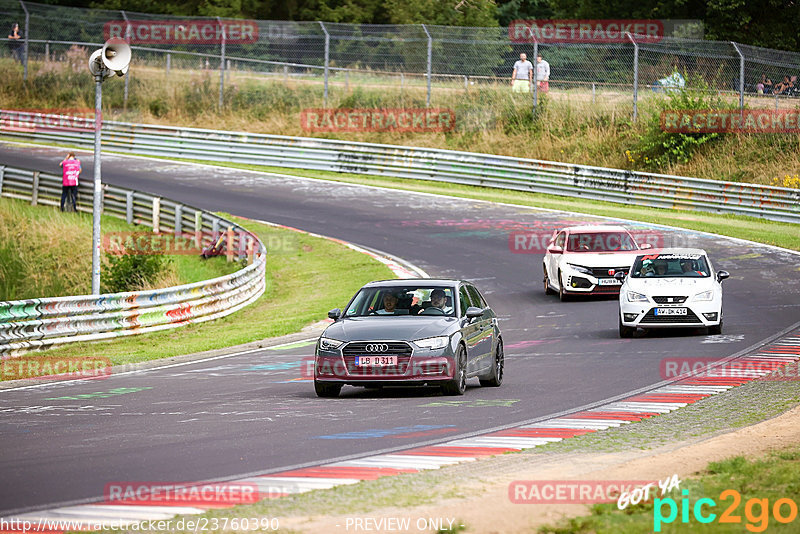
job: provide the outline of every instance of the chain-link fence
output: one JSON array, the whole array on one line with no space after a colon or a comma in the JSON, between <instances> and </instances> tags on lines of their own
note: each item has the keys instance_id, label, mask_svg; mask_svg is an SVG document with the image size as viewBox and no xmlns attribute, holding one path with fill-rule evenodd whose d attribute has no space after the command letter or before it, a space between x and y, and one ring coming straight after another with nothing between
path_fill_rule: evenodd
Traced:
<instances>
[{"instance_id":1,"label":"chain-link fence","mask_svg":"<svg viewBox=\"0 0 800 534\"><path fill-rule=\"evenodd\" d=\"M793 97L800 96L800 53L765 49L736 43L667 37L656 40L630 35L616 42L538 43L511 40L507 28L450 27L423 25L377 25L316 22L262 21L167 16L108 10L91 10L11 0L0 0L0 24L10 29L19 22L21 39L0 34L6 42L0 56L12 56L21 63L26 79L31 63L69 62L77 68L86 64L89 53L102 44L114 30L132 44L134 55L131 72L163 73L166 77L213 71L219 79L219 106L224 105L225 84L232 76L321 85L326 107L330 91L350 91L356 87L393 88L415 94L428 106L437 104L437 96L491 86L508 86L514 63L524 51L532 61L539 52L550 65L549 98L577 102L614 105L636 115L639 100L654 92L667 92L678 86L712 92L744 105L794 107ZM785 75L793 86L777 94ZM539 88L534 84L530 104L536 105ZM125 76L125 99L127 103L129 76ZM209 32L189 35L196 27Z\"/></svg>"}]
</instances>

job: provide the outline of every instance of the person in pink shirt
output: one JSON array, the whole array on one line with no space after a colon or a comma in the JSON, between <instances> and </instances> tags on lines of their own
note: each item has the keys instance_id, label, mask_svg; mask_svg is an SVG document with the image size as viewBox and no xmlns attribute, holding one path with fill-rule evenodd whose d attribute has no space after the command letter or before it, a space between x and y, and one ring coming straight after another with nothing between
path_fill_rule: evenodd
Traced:
<instances>
[{"instance_id":1,"label":"person in pink shirt","mask_svg":"<svg viewBox=\"0 0 800 534\"><path fill-rule=\"evenodd\" d=\"M76 158L74 153L70 152L64 160L59 163L62 168L62 181L61 212L65 211L65 202L66 204L66 211L77 211L77 196L79 181L79 176L81 172L81 166L80 161Z\"/></svg>"}]
</instances>

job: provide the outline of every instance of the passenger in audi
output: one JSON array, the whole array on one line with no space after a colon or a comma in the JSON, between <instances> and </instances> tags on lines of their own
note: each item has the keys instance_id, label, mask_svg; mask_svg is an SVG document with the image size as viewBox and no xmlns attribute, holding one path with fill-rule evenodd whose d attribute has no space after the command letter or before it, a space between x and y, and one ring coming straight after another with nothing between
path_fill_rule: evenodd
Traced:
<instances>
[{"instance_id":1,"label":"passenger in audi","mask_svg":"<svg viewBox=\"0 0 800 534\"><path fill-rule=\"evenodd\" d=\"M398 298L396 294L392 293L386 293L383 297L383 309L377 311L374 313L381 315L392 315L396 314L398 310L396 308L398 302Z\"/></svg>"}]
</instances>

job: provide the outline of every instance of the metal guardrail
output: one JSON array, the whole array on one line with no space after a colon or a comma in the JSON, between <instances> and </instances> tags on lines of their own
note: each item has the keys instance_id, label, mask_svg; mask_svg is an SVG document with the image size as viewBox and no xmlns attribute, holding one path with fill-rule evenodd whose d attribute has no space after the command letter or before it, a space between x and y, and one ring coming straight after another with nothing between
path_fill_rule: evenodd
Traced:
<instances>
[{"instance_id":1,"label":"metal guardrail","mask_svg":"<svg viewBox=\"0 0 800 534\"><path fill-rule=\"evenodd\" d=\"M744 215L785 222L800 223L800 190L771 186L710 180L485 154L310 138L305 138L106 121L103 126L103 147L107 150L131 154L319 170L425 180L565 196L661 208ZM0 135L13 139L67 144L87 148L92 148L93 135L91 131L68 130L46 127L46 124L58 124L58 116L39 116L13 111L0 110Z\"/></svg>"},{"instance_id":2,"label":"metal guardrail","mask_svg":"<svg viewBox=\"0 0 800 534\"><path fill-rule=\"evenodd\" d=\"M228 257L250 258L250 264L234 273L210 280L162 289L99 295L73 296L0 302L0 356L7 357L33 350L42 350L54 345L82 341L89 341L163 330L226 316L255 301L265 290L266 249L257 236L222 217L199 209L145 193L104 184L103 213L150 227L156 232L194 233L196 246L204 247L221 235L225 236ZM0 165L0 197L20 199L43 205L60 205L61 177L46 173ZM92 213L93 183L86 182L79 185L78 210Z\"/></svg>"}]
</instances>

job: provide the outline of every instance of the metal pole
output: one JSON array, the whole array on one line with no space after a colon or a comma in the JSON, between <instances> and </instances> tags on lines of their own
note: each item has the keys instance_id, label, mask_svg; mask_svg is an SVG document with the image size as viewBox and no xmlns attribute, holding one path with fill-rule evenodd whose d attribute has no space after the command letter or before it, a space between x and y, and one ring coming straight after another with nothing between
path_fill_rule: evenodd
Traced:
<instances>
[{"instance_id":1,"label":"metal pole","mask_svg":"<svg viewBox=\"0 0 800 534\"><path fill-rule=\"evenodd\" d=\"M101 139L102 117L102 84L103 78L102 73L95 76L95 128L94 151L94 183L93 206L92 261L92 295L100 295L100 242L102 199L101 162Z\"/></svg>"},{"instance_id":2,"label":"metal pole","mask_svg":"<svg viewBox=\"0 0 800 534\"><path fill-rule=\"evenodd\" d=\"M218 106L220 110L223 108L224 100L224 89L225 67L226 38L225 26L223 25L220 17L217 17L217 21L222 27L221 51L220 68L220 77L219 100Z\"/></svg>"},{"instance_id":3,"label":"metal pole","mask_svg":"<svg viewBox=\"0 0 800 534\"><path fill-rule=\"evenodd\" d=\"M537 78L538 60L538 41L534 36L534 50L533 54L534 58L533 87L532 96L533 100L533 104L532 113L535 116L536 111L538 103L538 82Z\"/></svg>"},{"instance_id":4,"label":"metal pole","mask_svg":"<svg viewBox=\"0 0 800 534\"><path fill-rule=\"evenodd\" d=\"M171 64L171 55L172 54L168 53L166 55L166 77L168 77L170 72Z\"/></svg>"},{"instance_id":5,"label":"metal pole","mask_svg":"<svg viewBox=\"0 0 800 534\"><path fill-rule=\"evenodd\" d=\"M427 36L427 97L426 106L430 108L431 102L431 86L432 64L432 39L430 33L429 33L425 24L421 25Z\"/></svg>"},{"instance_id":6,"label":"metal pole","mask_svg":"<svg viewBox=\"0 0 800 534\"><path fill-rule=\"evenodd\" d=\"M124 84L123 105L123 109L127 111L127 104L129 92L129 68L124 75ZM121 13L126 23L126 34L125 38L126 42L130 45L131 39L131 28L126 14L124 10L120 10Z\"/></svg>"},{"instance_id":7,"label":"metal pole","mask_svg":"<svg viewBox=\"0 0 800 534\"><path fill-rule=\"evenodd\" d=\"M328 108L327 107L328 103L328 92L329 70L330 38L329 34L323 22L319 21L320 26L323 31L325 35L324 56L324 107Z\"/></svg>"},{"instance_id":8,"label":"metal pole","mask_svg":"<svg viewBox=\"0 0 800 534\"><path fill-rule=\"evenodd\" d=\"M633 77L634 75L633 84L633 121L636 121L638 116L638 57L639 49L638 45L630 33L626 33L627 36L632 43L634 47L634 65L633 63L634 70Z\"/></svg>"},{"instance_id":9,"label":"metal pole","mask_svg":"<svg viewBox=\"0 0 800 534\"><path fill-rule=\"evenodd\" d=\"M744 100L744 86L745 64L745 58L741 51L739 47L735 42L731 41L732 45L735 49L740 58L739 88L739 101L740 111L743 112Z\"/></svg>"},{"instance_id":10,"label":"metal pole","mask_svg":"<svg viewBox=\"0 0 800 534\"><path fill-rule=\"evenodd\" d=\"M28 63L29 41L29 13L25 4L22 0L19 1L24 11L25 15L24 43L24 49L23 66L24 70L23 74L23 78L26 82L28 75Z\"/></svg>"}]
</instances>

